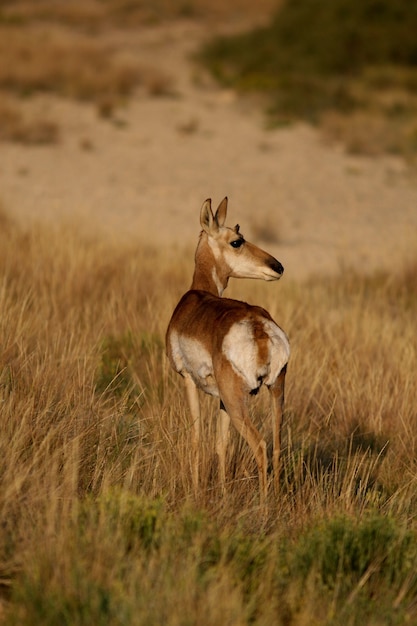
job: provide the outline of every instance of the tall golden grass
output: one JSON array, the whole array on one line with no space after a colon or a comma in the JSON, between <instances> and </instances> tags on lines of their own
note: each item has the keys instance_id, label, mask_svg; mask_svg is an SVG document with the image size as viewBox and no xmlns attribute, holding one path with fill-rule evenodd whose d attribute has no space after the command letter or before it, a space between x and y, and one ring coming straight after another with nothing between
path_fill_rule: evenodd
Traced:
<instances>
[{"instance_id":1,"label":"tall golden grass","mask_svg":"<svg viewBox=\"0 0 417 626\"><path fill-rule=\"evenodd\" d=\"M236 433L232 431L226 497L222 496L216 476L214 434L217 402L202 398L205 419L200 492L193 498L190 471L189 419L180 378L169 369L164 354L164 333L172 308L191 280L192 250L186 254L79 234L75 227L18 226L3 210L0 216L0 620L8 624L324 624L355 623L384 624L416 619L417 507L417 432L416 263L387 275L362 276L346 271L336 278L293 283L290 268L279 285L235 282L229 293L265 306L291 337L292 354L288 375L280 498L270 497L266 514L258 509L257 476L251 454ZM267 399L261 393L253 408L253 419L269 434Z\"/></svg>"}]
</instances>

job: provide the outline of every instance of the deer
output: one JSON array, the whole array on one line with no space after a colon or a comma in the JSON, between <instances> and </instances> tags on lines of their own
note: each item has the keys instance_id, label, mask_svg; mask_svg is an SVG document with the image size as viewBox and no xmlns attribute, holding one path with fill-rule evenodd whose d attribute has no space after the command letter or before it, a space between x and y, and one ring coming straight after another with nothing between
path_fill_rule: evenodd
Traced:
<instances>
[{"instance_id":1,"label":"deer","mask_svg":"<svg viewBox=\"0 0 417 626\"><path fill-rule=\"evenodd\" d=\"M220 408L216 431L216 452L218 460L218 473L223 495L226 489L226 456L230 421L251 449L257 464L261 505L266 503L268 491L268 463L266 442L250 418L249 401L265 385L270 393L272 424L272 464L274 492L279 493L281 436L284 402L284 386L290 347L287 335L276 323L265 309L239 300L222 297L230 278L251 278L273 281L280 279L284 270L282 264L272 256L245 239L238 224L233 228L225 226L229 198L225 197L213 215L210 198L204 201L200 213L201 232L195 254L195 267L191 287L182 297L175 308L166 331L166 353L171 366L184 380L191 420L192 483L195 494L199 484L199 448L201 425L199 390L220 399Z\"/></svg>"}]
</instances>

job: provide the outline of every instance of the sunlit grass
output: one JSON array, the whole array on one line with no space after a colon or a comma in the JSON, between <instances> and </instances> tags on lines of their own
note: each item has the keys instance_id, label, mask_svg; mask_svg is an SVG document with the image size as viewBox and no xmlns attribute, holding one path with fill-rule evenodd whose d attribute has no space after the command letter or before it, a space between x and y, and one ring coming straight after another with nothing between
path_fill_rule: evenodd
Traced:
<instances>
[{"instance_id":1,"label":"sunlit grass","mask_svg":"<svg viewBox=\"0 0 417 626\"><path fill-rule=\"evenodd\" d=\"M205 396L200 491L194 499L192 487L188 413L180 377L170 370L164 355L164 331L179 294L191 283L192 255L177 260L173 252L158 253L145 245L130 245L80 236L76 229L20 228L3 211L0 235L0 396L2 435L0 442L0 574L2 615L9 624L115 624L178 623L220 624L311 623L312 610L320 623L383 623L415 618L416 580L416 423L415 264L393 274L364 277L350 273L305 284L293 283L290 272L276 285L236 281L229 293L266 306L291 337L292 355L288 372L280 498L269 497L267 514L260 509L256 469L248 447L232 429L224 498L218 486L214 438L217 403ZM270 430L267 397L261 393L253 405L253 418L268 438Z\"/></svg>"}]
</instances>

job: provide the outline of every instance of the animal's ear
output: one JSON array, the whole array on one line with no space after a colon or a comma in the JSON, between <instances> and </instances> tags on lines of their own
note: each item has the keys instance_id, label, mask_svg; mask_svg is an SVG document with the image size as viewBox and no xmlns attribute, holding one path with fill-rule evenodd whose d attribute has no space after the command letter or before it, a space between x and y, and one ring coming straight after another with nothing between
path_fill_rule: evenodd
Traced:
<instances>
[{"instance_id":1,"label":"animal's ear","mask_svg":"<svg viewBox=\"0 0 417 626\"><path fill-rule=\"evenodd\" d=\"M203 230L208 234L215 228L217 231L217 224L215 223L215 219L212 212L211 205L211 198L205 200L201 208L200 217L200 223Z\"/></svg>"},{"instance_id":2,"label":"animal's ear","mask_svg":"<svg viewBox=\"0 0 417 626\"><path fill-rule=\"evenodd\" d=\"M226 196L220 203L218 207L214 218L218 226L221 227L224 225L226 219L227 213L228 199Z\"/></svg>"}]
</instances>

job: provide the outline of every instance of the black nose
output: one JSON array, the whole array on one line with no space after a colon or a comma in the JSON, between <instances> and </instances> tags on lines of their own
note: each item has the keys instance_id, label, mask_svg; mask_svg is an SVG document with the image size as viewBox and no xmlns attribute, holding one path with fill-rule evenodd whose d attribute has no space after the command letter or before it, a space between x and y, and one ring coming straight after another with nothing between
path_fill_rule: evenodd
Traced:
<instances>
[{"instance_id":1,"label":"black nose","mask_svg":"<svg viewBox=\"0 0 417 626\"><path fill-rule=\"evenodd\" d=\"M284 268L281 263L277 260L273 258L272 257L270 264L271 269L273 269L277 274L282 275L284 271Z\"/></svg>"}]
</instances>

